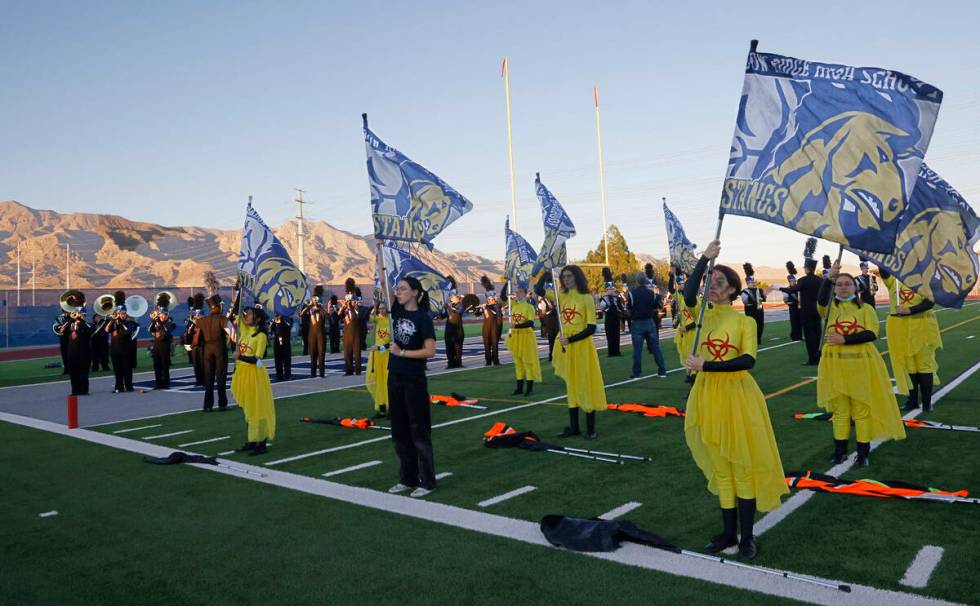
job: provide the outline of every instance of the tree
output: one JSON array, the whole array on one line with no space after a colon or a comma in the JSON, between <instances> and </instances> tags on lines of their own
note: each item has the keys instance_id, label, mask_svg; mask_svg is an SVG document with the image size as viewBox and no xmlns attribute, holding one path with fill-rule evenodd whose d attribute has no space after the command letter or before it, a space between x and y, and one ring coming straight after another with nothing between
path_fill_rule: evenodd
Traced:
<instances>
[{"instance_id":1,"label":"tree","mask_svg":"<svg viewBox=\"0 0 980 606\"><path fill-rule=\"evenodd\" d=\"M624 280L632 285L636 272L642 269L637 258L629 249L624 237L615 225L611 225L608 230L608 246L609 256L608 265L618 283ZM601 267L583 267L590 289L594 292L604 292L604 281L602 276ZM602 240L594 250L587 253L583 263L605 264L605 246Z\"/></svg>"}]
</instances>

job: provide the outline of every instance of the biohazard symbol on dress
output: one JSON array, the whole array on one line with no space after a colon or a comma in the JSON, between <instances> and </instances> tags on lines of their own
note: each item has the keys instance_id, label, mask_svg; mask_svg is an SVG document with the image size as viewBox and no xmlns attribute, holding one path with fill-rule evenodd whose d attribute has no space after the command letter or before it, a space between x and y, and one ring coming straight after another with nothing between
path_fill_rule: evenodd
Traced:
<instances>
[{"instance_id":1,"label":"biohazard symbol on dress","mask_svg":"<svg viewBox=\"0 0 980 606\"><path fill-rule=\"evenodd\" d=\"M850 320L839 318L831 326L837 334L847 336L864 330L864 327L857 322L853 316Z\"/></svg>"},{"instance_id":2,"label":"biohazard symbol on dress","mask_svg":"<svg viewBox=\"0 0 980 606\"><path fill-rule=\"evenodd\" d=\"M723 361L728 352L733 350L737 353L741 350L737 347L730 343L730 335L726 334L725 339L716 338L712 338L712 332L709 332L706 340L701 343L701 346L707 349L708 353L712 356L712 361Z\"/></svg>"},{"instance_id":3,"label":"biohazard symbol on dress","mask_svg":"<svg viewBox=\"0 0 980 606\"><path fill-rule=\"evenodd\" d=\"M899 299L902 304L910 304L916 293L914 290L906 289L899 289Z\"/></svg>"},{"instance_id":4,"label":"biohazard symbol on dress","mask_svg":"<svg viewBox=\"0 0 980 606\"><path fill-rule=\"evenodd\" d=\"M693 320L693 316L690 311L690 310L686 308L684 309L683 310L683 316L685 320Z\"/></svg>"},{"instance_id":5,"label":"biohazard symbol on dress","mask_svg":"<svg viewBox=\"0 0 980 606\"><path fill-rule=\"evenodd\" d=\"M512 318L513 322L518 324L522 323L527 319L520 313L513 313Z\"/></svg>"},{"instance_id":6,"label":"biohazard symbol on dress","mask_svg":"<svg viewBox=\"0 0 980 606\"><path fill-rule=\"evenodd\" d=\"M238 347L240 355L247 355L247 353L249 349L248 343L244 342L240 343L239 343Z\"/></svg>"},{"instance_id":7,"label":"biohazard symbol on dress","mask_svg":"<svg viewBox=\"0 0 980 606\"><path fill-rule=\"evenodd\" d=\"M377 340L382 341L383 341L389 338L389 333L387 330L381 329L376 331L376 336Z\"/></svg>"},{"instance_id":8,"label":"biohazard symbol on dress","mask_svg":"<svg viewBox=\"0 0 980 606\"><path fill-rule=\"evenodd\" d=\"M582 316L583 314L573 307L574 308L562 308L561 313L563 319L566 324L570 324L574 320L576 316Z\"/></svg>"}]
</instances>

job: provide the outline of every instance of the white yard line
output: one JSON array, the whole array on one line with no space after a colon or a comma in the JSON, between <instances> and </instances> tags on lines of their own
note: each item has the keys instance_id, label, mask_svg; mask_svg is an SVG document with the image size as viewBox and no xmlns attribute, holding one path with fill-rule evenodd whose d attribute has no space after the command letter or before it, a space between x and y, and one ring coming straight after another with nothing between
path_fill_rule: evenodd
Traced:
<instances>
[{"instance_id":1,"label":"white yard line","mask_svg":"<svg viewBox=\"0 0 980 606\"><path fill-rule=\"evenodd\" d=\"M900 584L917 588L925 588L932 574L942 558L944 551L942 547L926 545L917 554L903 577L899 582Z\"/></svg>"},{"instance_id":2,"label":"white yard line","mask_svg":"<svg viewBox=\"0 0 980 606\"><path fill-rule=\"evenodd\" d=\"M438 480L446 478L451 476L454 474L451 472L442 472L435 475L435 479Z\"/></svg>"},{"instance_id":3,"label":"white yard line","mask_svg":"<svg viewBox=\"0 0 980 606\"><path fill-rule=\"evenodd\" d=\"M43 518L51 517L59 515L57 511L51 510L53 511L44 512L39 514L38 517Z\"/></svg>"},{"instance_id":4,"label":"white yard line","mask_svg":"<svg viewBox=\"0 0 980 606\"><path fill-rule=\"evenodd\" d=\"M603 520L613 520L626 514L642 506L642 504L638 502L628 502L597 517Z\"/></svg>"},{"instance_id":5,"label":"white yard line","mask_svg":"<svg viewBox=\"0 0 980 606\"><path fill-rule=\"evenodd\" d=\"M198 469L323 497L392 514L398 514L552 549L542 535L538 523L362 488L222 459L221 465L185 464ZM901 605L944 606L952 603L924 596L849 583L852 592L846 593L829 589L815 589L811 585L754 570L707 561L627 542L616 552L575 554L575 557L592 557L621 564L814 604L857 606L890 606ZM170 448L85 429L69 430L63 425L0 412L0 420L144 455L163 457L171 453ZM840 580L822 579L834 583L845 583Z\"/></svg>"},{"instance_id":6,"label":"white yard line","mask_svg":"<svg viewBox=\"0 0 980 606\"><path fill-rule=\"evenodd\" d=\"M233 450L229 450L231 451L225 451L220 453L219 452L217 456L226 456L232 454L233 454L237 451Z\"/></svg>"},{"instance_id":7,"label":"white yard line","mask_svg":"<svg viewBox=\"0 0 980 606\"><path fill-rule=\"evenodd\" d=\"M513 498L537 490L535 486L528 485L517 489L512 490L502 494L479 502L477 506L485 508Z\"/></svg>"},{"instance_id":8,"label":"white yard line","mask_svg":"<svg viewBox=\"0 0 980 606\"><path fill-rule=\"evenodd\" d=\"M111 433L115 434L119 434L148 429L156 428L163 426L160 424L155 424L151 425L147 425L138 427L130 428L114 431Z\"/></svg>"},{"instance_id":9,"label":"white yard line","mask_svg":"<svg viewBox=\"0 0 980 606\"><path fill-rule=\"evenodd\" d=\"M197 441L180 444L177 446L181 448L185 447L215 442L225 440L230 438L230 436L223 436L219 437Z\"/></svg>"},{"instance_id":10,"label":"white yard line","mask_svg":"<svg viewBox=\"0 0 980 606\"><path fill-rule=\"evenodd\" d=\"M144 436L139 439L145 440L149 440L170 437L190 433L195 430L191 429L190 430L186 430L169 433L150 436Z\"/></svg>"},{"instance_id":11,"label":"white yard line","mask_svg":"<svg viewBox=\"0 0 980 606\"><path fill-rule=\"evenodd\" d=\"M383 461L377 460L367 462L321 474L324 477L329 477L353 471L371 467L382 464Z\"/></svg>"}]
</instances>

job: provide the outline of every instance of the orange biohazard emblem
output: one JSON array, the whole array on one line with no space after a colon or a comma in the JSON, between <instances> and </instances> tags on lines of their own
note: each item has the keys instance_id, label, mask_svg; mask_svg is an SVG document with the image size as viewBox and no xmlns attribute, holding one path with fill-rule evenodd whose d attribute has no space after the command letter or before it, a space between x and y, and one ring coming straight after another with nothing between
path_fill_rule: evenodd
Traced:
<instances>
[{"instance_id":1,"label":"orange biohazard emblem","mask_svg":"<svg viewBox=\"0 0 980 606\"><path fill-rule=\"evenodd\" d=\"M524 322L526 318L522 315L524 314L517 313L513 313L512 318L513 322L519 324Z\"/></svg>"},{"instance_id":2,"label":"orange biohazard emblem","mask_svg":"<svg viewBox=\"0 0 980 606\"><path fill-rule=\"evenodd\" d=\"M377 340L381 340L382 341L388 339L390 333L386 330L382 329L376 332L376 334Z\"/></svg>"},{"instance_id":3,"label":"orange biohazard emblem","mask_svg":"<svg viewBox=\"0 0 980 606\"><path fill-rule=\"evenodd\" d=\"M572 307L573 308L562 308L561 313L565 323L567 324L572 322L576 316L582 316L581 312L579 312L576 308Z\"/></svg>"},{"instance_id":4,"label":"orange biohazard emblem","mask_svg":"<svg viewBox=\"0 0 980 606\"><path fill-rule=\"evenodd\" d=\"M684 319L689 321L693 320L693 316L690 311L690 310L686 308L684 309L683 310L683 315Z\"/></svg>"},{"instance_id":5,"label":"orange biohazard emblem","mask_svg":"<svg viewBox=\"0 0 980 606\"><path fill-rule=\"evenodd\" d=\"M915 291L903 288L899 290L899 299L902 304L907 304L911 302L915 295Z\"/></svg>"},{"instance_id":6,"label":"orange biohazard emblem","mask_svg":"<svg viewBox=\"0 0 980 606\"><path fill-rule=\"evenodd\" d=\"M248 349L248 345L246 342L242 342L238 344L239 353L242 355L247 355Z\"/></svg>"},{"instance_id":7,"label":"orange biohazard emblem","mask_svg":"<svg viewBox=\"0 0 980 606\"><path fill-rule=\"evenodd\" d=\"M830 325L837 334L847 336L864 330L864 327L857 322L855 318L849 319L837 318L834 324Z\"/></svg>"},{"instance_id":8,"label":"orange biohazard emblem","mask_svg":"<svg viewBox=\"0 0 980 606\"><path fill-rule=\"evenodd\" d=\"M733 350L737 353L741 350L737 347L730 343L730 335L726 334L725 339L717 338L712 337L713 332L709 332L707 339L700 344L705 348L712 357L712 361L723 361L728 352Z\"/></svg>"}]
</instances>

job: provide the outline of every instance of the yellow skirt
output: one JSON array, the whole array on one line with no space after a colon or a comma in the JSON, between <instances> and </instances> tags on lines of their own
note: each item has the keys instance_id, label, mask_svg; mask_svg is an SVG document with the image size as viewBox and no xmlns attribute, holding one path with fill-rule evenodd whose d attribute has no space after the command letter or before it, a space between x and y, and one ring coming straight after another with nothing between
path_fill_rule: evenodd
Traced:
<instances>
[{"instance_id":1,"label":"yellow skirt","mask_svg":"<svg viewBox=\"0 0 980 606\"><path fill-rule=\"evenodd\" d=\"M757 507L760 511L770 511L780 506L780 496L789 493L764 396L748 371L730 372L704 372L698 373L687 403L685 422L685 438L694 459L708 481L708 491L718 495L714 471L709 453L710 448L735 465L740 465L751 471Z\"/></svg>"},{"instance_id":2,"label":"yellow skirt","mask_svg":"<svg viewBox=\"0 0 980 606\"><path fill-rule=\"evenodd\" d=\"M687 358L692 352L695 333L689 330L682 334L676 331L673 338L678 355L681 368L685 366Z\"/></svg>"},{"instance_id":3,"label":"yellow skirt","mask_svg":"<svg viewBox=\"0 0 980 606\"><path fill-rule=\"evenodd\" d=\"M902 395L908 395L911 387L909 373L933 373L934 385L939 385L938 368L935 358L935 350L942 347L941 336L935 314L930 314L905 317L889 315L886 320L886 331L889 356L897 388Z\"/></svg>"},{"instance_id":4,"label":"yellow skirt","mask_svg":"<svg viewBox=\"0 0 980 606\"><path fill-rule=\"evenodd\" d=\"M276 427L276 419L274 403L269 376L264 367L260 368L256 365L238 361L235 365L235 370L232 378L231 387L232 394L245 416L248 427L248 442L255 442L274 439Z\"/></svg>"},{"instance_id":5,"label":"yellow skirt","mask_svg":"<svg viewBox=\"0 0 980 606\"><path fill-rule=\"evenodd\" d=\"M871 438L875 440L892 439L904 439L906 434L896 399L891 387L887 371L881 355L872 342L858 345L837 345L825 344L818 368L817 391L817 405L833 413L833 400L839 396L847 396L868 406L870 410Z\"/></svg>"},{"instance_id":6,"label":"yellow skirt","mask_svg":"<svg viewBox=\"0 0 980 606\"><path fill-rule=\"evenodd\" d=\"M390 351L381 352L376 350L370 352L368 361L367 374L365 381L365 385L372 397L375 411L379 411L381 406L389 406L388 385L388 366Z\"/></svg>"},{"instance_id":7,"label":"yellow skirt","mask_svg":"<svg viewBox=\"0 0 980 606\"><path fill-rule=\"evenodd\" d=\"M555 340L553 350L553 366L556 374L566 382L568 404L570 408L582 408L586 413L606 410L607 403L602 374L595 345L590 337L570 344L563 349L559 340Z\"/></svg>"},{"instance_id":8,"label":"yellow skirt","mask_svg":"<svg viewBox=\"0 0 980 606\"><path fill-rule=\"evenodd\" d=\"M526 379L532 381L541 382L542 378L536 338L532 328L513 329L505 338L505 345L512 355L517 379L522 380Z\"/></svg>"}]
</instances>

